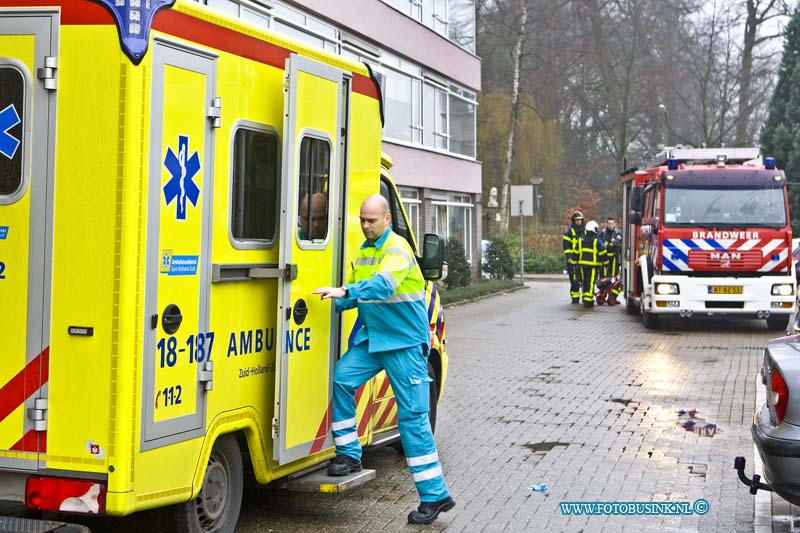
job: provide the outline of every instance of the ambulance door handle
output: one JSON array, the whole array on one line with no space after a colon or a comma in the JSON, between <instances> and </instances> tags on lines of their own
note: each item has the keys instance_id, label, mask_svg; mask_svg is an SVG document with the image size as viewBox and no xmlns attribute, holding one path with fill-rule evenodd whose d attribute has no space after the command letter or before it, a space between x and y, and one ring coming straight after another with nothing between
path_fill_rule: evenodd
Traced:
<instances>
[{"instance_id":1,"label":"ambulance door handle","mask_svg":"<svg viewBox=\"0 0 800 533\"><path fill-rule=\"evenodd\" d=\"M162 314L162 327L166 333L172 335L178 330L182 322L182 315L178 306L174 304L167 305Z\"/></svg>"},{"instance_id":2,"label":"ambulance door handle","mask_svg":"<svg viewBox=\"0 0 800 533\"><path fill-rule=\"evenodd\" d=\"M156 313L151 315L151 329L156 329L158 324L158 314Z\"/></svg>"}]
</instances>

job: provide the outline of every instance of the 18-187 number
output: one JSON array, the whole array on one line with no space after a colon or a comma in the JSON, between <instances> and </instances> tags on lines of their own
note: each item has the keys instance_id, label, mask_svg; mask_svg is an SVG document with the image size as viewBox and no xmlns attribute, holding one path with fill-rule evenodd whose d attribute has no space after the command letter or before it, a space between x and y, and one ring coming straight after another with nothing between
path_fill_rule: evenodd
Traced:
<instances>
[{"instance_id":1,"label":"18-187 number","mask_svg":"<svg viewBox=\"0 0 800 533\"><path fill-rule=\"evenodd\" d=\"M210 360L214 339L214 332L208 332L189 336L185 342L188 348L189 356L189 364L196 362L200 363L207 359ZM160 339L157 344L160 356L160 368L168 367L172 367L177 363L178 353L187 350L183 348L179 350L177 348L178 342L175 336L171 336L167 339Z\"/></svg>"}]
</instances>

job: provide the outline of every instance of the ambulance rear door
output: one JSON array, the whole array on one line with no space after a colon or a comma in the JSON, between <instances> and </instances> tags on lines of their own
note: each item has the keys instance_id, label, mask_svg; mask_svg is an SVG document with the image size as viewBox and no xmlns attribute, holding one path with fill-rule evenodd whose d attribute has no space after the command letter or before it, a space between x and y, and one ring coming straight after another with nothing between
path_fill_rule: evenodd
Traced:
<instances>
[{"instance_id":1,"label":"ambulance rear door","mask_svg":"<svg viewBox=\"0 0 800 533\"><path fill-rule=\"evenodd\" d=\"M276 359L276 418L273 422L274 457L281 465L331 447L332 442L330 435L332 372L339 344L339 321L331 302L310 294L313 289L340 283L340 274L344 201L342 190L345 156L346 112L349 90L349 79L344 72L330 66L293 54L287 61L286 78L283 166L282 217L280 261L286 270L279 284L278 314L279 320L278 353Z\"/></svg>"},{"instance_id":2,"label":"ambulance rear door","mask_svg":"<svg viewBox=\"0 0 800 533\"><path fill-rule=\"evenodd\" d=\"M58 40L59 17L57 12L43 9L31 10L0 9L0 152L0 347L0 468L31 470L45 467L50 330L53 206Z\"/></svg>"}]
</instances>

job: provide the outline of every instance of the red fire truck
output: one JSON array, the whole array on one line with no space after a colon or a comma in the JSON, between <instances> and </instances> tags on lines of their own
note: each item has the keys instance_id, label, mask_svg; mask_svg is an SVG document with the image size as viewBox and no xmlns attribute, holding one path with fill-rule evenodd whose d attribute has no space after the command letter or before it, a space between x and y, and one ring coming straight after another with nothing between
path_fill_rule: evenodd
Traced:
<instances>
[{"instance_id":1,"label":"red fire truck","mask_svg":"<svg viewBox=\"0 0 800 533\"><path fill-rule=\"evenodd\" d=\"M758 148L672 148L666 150L654 165L644 170L633 168L623 172L623 213L624 241L622 271L627 313L640 314L646 328L657 328L663 317L736 316L765 319L770 330L783 330L795 308L796 281L791 255L792 240L785 174L777 169L773 157L761 159Z\"/></svg>"}]
</instances>

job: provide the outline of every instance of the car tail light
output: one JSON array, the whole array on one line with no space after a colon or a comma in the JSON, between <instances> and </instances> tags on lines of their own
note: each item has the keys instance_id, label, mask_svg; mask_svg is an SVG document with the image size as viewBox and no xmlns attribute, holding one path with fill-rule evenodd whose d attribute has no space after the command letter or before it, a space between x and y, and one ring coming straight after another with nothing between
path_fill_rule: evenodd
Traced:
<instances>
[{"instance_id":1,"label":"car tail light","mask_svg":"<svg viewBox=\"0 0 800 533\"><path fill-rule=\"evenodd\" d=\"M776 425L781 424L784 418L788 404L789 392L787 385L781 374L777 369L773 367L770 372L771 376L770 386L771 390L771 396L770 401L772 408L773 415Z\"/></svg>"},{"instance_id":2,"label":"car tail light","mask_svg":"<svg viewBox=\"0 0 800 533\"><path fill-rule=\"evenodd\" d=\"M103 484L93 481L63 478L43 477L32 477L27 479L26 488L26 504L28 508L37 510L70 512L88 514L99 514L105 512L105 504L106 488Z\"/></svg>"}]
</instances>

